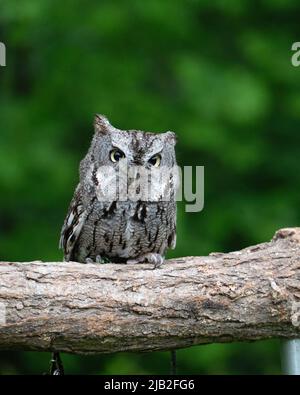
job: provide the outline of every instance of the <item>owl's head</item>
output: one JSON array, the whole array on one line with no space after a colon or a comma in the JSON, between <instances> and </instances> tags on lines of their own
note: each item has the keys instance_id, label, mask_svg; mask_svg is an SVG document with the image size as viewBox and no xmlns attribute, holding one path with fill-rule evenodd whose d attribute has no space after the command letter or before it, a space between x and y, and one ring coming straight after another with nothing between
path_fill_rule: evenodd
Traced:
<instances>
[{"instance_id":1,"label":"owl's head","mask_svg":"<svg viewBox=\"0 0 300 395\"><path fill-rule=\"evenodd\" d=\"M136 130L121 130L113 127L103 115L96 115L94 122L95 133L89 151L80 164L80 179L85 191L96 195L99 201L124 200L128 199L133 200L155 201L173 199L178 183L178 178L175 151L176 138L175 133L169 131L164 133L155 133Z\"/></svg>"},{"instance_id":2,"label":"owl's head","mask_svg":"<svg viewBox=\"0 0 300 395\"><path fill-rule=\"evenodd\" d=\"M174 132L169 131L162 133L158 133L146 132L138 130L121 130L113 127L105 116L96 114L94 121L95 134L92 143L90 152L93 156L98 165L115 165L121 160L126 158L128 165L143 166L147 168L156 167L172 167L176 165L175 152L176 136Z\"/></svg>"}]
</instances>

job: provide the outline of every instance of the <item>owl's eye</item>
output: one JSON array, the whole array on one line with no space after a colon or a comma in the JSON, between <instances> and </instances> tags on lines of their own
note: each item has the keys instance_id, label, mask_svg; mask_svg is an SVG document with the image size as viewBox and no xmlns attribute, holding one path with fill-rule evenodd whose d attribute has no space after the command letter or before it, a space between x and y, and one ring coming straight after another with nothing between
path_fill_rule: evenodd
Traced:
<instances>
[{"instance_id":1,"label":"owl's eye","mask_svg":"<svg viewBox=\"0 0 300 395\"><path fill-rule=\"evenodd\" d=\"M121 159L125 157L125 155L121 150L117 149L113 149L110 153L110 158L112 162L117 162Z\"/></svg>"},{"instance_id":2,"label":"owl's eye","mask_svg":"<svg viewBox=\"0 0 300 395\"><path fill-rule=\"evenodd\" d=\"M161 162L161 155L159 154L157 154L153 156L149 159L149 162L152 166L157 167L159 167Z\"/></svg>"}]
</instances>

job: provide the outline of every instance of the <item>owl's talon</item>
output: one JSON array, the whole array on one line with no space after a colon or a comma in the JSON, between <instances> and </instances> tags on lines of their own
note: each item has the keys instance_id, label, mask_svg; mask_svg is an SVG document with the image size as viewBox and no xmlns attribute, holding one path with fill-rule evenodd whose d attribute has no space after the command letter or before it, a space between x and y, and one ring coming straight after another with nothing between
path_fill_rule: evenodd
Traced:
<instances>
[{"instance_id":1,"label":"owl's talon","mask_svg":"<svg viewBox=\"0 0 300 395\"><path fill-rule=\"evenodd\" d=\"M153 258L153 262L150 262L154 264L154 265L153 269L157 269L157 268L161 267L164 261L164 257L158 254L155 254L155 257Z\"/></svg>"},{"instance_id":2,"label":"owl's talon","mask_svg":"<svg viewBox=\"0 0 300 395\"><path fill-rule=\"evenodd\" d=\"M136 258L127 260L127 264L131 264L144 263L146 262L154 265L153 269L159 268L163 263L164 261L164 257L157 253L148 253Z\"/></svg>"},{"instance_id":3,"label":"owl's talon","mask_svg":"<svg viewBox=\"0 0 300 395\"><path fill-rule=\"evenodd\" d=\"M89 257L85 259L85 263L89 263L96 264L94 263L101 264L111 263L111 261L106 257L105 256L103 257L99 255L97 255L95 259L95 262L93 259L89 258Z\"/></svg>"},{"instance_id":4,"label":"owl's talon","mask_svg":"<svg viewBox=\"0 0 300 395\"><path fill-rule=\"evenodd\" d=\"M164 261L164 258L160 256L159 259L157 259L155 263L154 264L153 270L154 269L156 269L161 267Z\"/></svg>"}]
</instances>

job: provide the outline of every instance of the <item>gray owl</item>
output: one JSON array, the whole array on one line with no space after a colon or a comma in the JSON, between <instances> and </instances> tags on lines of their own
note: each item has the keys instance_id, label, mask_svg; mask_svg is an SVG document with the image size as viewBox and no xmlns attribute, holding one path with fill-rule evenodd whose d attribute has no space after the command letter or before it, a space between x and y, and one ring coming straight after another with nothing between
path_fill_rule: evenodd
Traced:
<instances>
[{"instance_id":1,"label":"gray owl","mask_svg":"<svg viewBox=\"0 0 300 395\"><path fill-rule=\"evenodd\" d=\"M80 180L73 197L61 232L60 247L64 253L64 258L67 262L71 260L85 263L110 261L114 263L131 263L148 262L157 267L163 263L165 253L168 248L174 248L176 243L176 204L175 195L178 184L178 173L172 171L168 173L168 169L177 169L175 153L176 138L174 132L156 133L134 130L121 130L113 127L103 115L96 115L94 123L94 136L87 154L80 164ZM141 182L141 173L147 180L146 184ZM124 170L124 163L127 167L127 174ZM124 195L120 198L121 192L128 192ZM112 185L116 180L116 188ZM129 188L132 193L128 196Z\"/></svg>"}]
</instances>

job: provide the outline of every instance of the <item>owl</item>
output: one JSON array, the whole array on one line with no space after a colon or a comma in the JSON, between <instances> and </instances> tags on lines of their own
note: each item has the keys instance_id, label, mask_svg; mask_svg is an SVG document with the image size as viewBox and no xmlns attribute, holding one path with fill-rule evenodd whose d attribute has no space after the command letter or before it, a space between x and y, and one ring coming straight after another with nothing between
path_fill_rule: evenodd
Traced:
<instances>
[{"instance_id":1,"label":"owl","mask_svg":"<svg viewBox=\"0 0 300 395\"><path fill-rule=\"evenodd\" d=\"M130 263L151 263L156 268L162 264L167 250L175 248L176 240L176 191L178 187L178 174L175 153L176 135L172 132L159 133L145 132L138 130L121 130L112 126L106 117L96 114L94 122L94 135L89 150L80 164L79 171L80 178L63 225L59 244L64 253L64 261L75 261L85 263L97 262Z\"/></svg>"}]
</instances>

